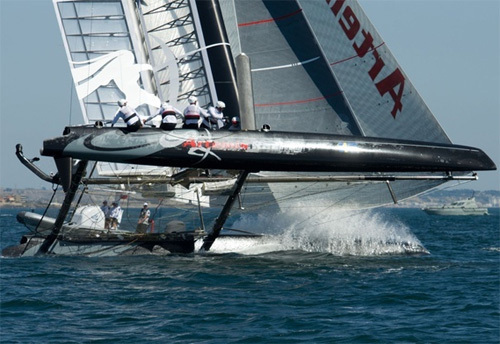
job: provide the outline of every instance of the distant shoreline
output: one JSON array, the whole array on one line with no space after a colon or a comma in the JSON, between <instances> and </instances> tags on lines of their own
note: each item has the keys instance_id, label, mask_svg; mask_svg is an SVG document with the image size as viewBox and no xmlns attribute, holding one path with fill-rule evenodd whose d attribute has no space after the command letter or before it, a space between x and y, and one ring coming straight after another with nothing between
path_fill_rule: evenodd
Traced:
<instances>
[{"instance_id":1,"label":"distant shoreline","mask_svg":"<svg viewBox=\"0 0 500 344\"><path fill-rule=\"evenodd\" d=\"M456 190L436 190L398 202L396 205L386 205L386 207L419 208L433 206L439 206L450 203L457 200L464 199L474 196L478 204L483 207L492 208L500 208L500 191L496 190L478 191L467 189L458 189ZM19 209L26 208L30 209L35 208L45 208L53 195L53 190L41 189L24 189L0 188L0 208L8 208ZM138 199L128 201L130 207L141 207L144 200ZM64 194L60 191L52 203L57 203L61 204L63 201Z\"/></svg>"}]
</instances>

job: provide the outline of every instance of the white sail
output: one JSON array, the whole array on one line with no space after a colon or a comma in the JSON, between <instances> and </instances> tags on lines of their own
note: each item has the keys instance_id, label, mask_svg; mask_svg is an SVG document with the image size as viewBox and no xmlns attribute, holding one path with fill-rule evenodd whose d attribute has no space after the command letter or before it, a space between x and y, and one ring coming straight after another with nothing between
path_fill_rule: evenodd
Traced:
<instances>
[{"instance_id":1,"label":"white sail","mask_svg":"<svg viewBox=\"0 0 500 344\"><path fill-rule=\"evenodd\" d=\"M112 119L117 111L116 101L124 97L136 109L141 117L146 117L158 110L162 101L169 100L171 104L181 109L188 105L187 98L194 93L198 98L200 105L205 106L210 104L216 96L206 54L203 36L197 34L198 18L192 12L190 1L177 1L169 4L164 1L148 1L147 5L138 6L138 2L131 0L90 1L86 0L53 0L78 98L84 118L83 124Z\"/></svg>"},{"instance_id":2,"label":"white sail","mask_svg":"<svg viewBox=\"0 0 500 344\"><path fill-rule=\"evenodd\" d=\"M203 35L198 35L199 27L199 19L192 9L192 1L177 1L170 3L163 1L151 1L138 7L138 2L131 0L90 1L86 0L53 0L70 68L85 124L112 120L117 110L116 101L124 97L137 111L140 117L145 118L156 112L162 101L169 100L171 104L181 109L188 105L187 98L191 95L196 95L201 105L205 106L212 103L216 97L209 67ZM99 163L97 167L99 175L124 177L141 175L170 176L177 171L170 168L108 163ZM191 190L189 196L181 186L175 186L176 194L181 202L185 200L196 201L196 193ZM203 197L203 203L208 205L208 197Z\"/></svg>"}]
</instances>

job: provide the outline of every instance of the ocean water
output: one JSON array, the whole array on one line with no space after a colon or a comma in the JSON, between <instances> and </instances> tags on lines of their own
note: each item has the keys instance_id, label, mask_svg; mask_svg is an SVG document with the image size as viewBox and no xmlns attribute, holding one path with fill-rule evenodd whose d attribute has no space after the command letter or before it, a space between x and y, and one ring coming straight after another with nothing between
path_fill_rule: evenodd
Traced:
<instances>
[{"instance_id":1,"label":"ocean water","mask_svg":"<svg viewBox=\"0 0 500 344\"><path fill-rule=\"evenodd\" d=\"M450 217L430 216L418 209L385 208L366 212L329 214L316 220L300 213L270 217L263 214L246 214L232 220L231 227L273 233L260 239L225 239L216 241L212 251L204 254L131 256L102 258L70 257L0 258L1 274L0 343L500 343L500 230L499 209L490 209L491 216L473 217ZM0 211L1 248L15 244L25 229L15 221L16 210Z\"/></svg>"}]
</instances>

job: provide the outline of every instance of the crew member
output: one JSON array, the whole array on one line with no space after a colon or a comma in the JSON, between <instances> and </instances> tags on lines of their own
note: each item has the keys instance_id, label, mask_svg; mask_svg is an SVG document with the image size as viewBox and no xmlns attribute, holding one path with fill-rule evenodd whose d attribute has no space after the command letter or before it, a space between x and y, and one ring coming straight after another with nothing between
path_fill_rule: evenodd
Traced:
<instances>
[{"instance_id":1,"label":"crew member","mask_svg":"<svg viewBox=\"0 0 500 344\"><path fill-rule=\"evenodd\" d=\"M241 127L239 117L232 117L231 122L231 126L227 129L230 131L237 131L241 130Z\"/></svg>"},{"instance_id":2,"label":"crew member","mask_svg":"<svg viewBox=\"0 0 500 344\"><path fill-rule=\"evenodd\" d=\"M121 99L117 102L120 108L117 112L112 122L111 127L113 127L116 122L121 118L127 125L127 129L132 132L139 130L142 126L142 122L136 112L135 109L127 105L127 100Z\"/></svg>"},{"instance_id":3,"label":"crew member","mask_svg":"<svg viewBox=\"0 0 500 344\"><path fill-rule=\"evenodd\" d=\"M215 126L215 129L221 129L224 125L223 117L224 119L223 111L225 108L225 103L221 101L218 101L215 107L214 106L210 106L208 110L210 117L203 120L203 121L202 125L207 128L210 129Z\"/></svg>"},{"instance_id":4,"label":"crew member","mask_svg":"<svg viewBox=\"0 0 500 344\"><path fill-rule=\"evenodd\" d=\"M184 111L184 123L183 128L188 129L198 129L201 116L204 118L210 117L206 110L203 109L197 105L197 98L194 96L190 96L188 99L189 104Z\"/></svg>"},{"instance_id":5,"label":"crew member","mask_svg":"<svg viewBox=\"0 0 500 344\"><path fill-rule=\"evenodd\" d=\"M113 202L110 211L109 215L111 220L110 221L110 225L111 229L116 230L118 227L121 220L122 210L118 203L119 202Z\"/></svg>"},{"instance_id":6,"label":"crew member","mask_svg":"<svg viewBox=\"0 0 500 344\"><path fill-rule=\"evenodd\" d=\"M110 206L109 208L108 203L105 199L101 208L105 218L105 229L109 229L111 220L109 214L110 216Z\"/></svg>"},{"instance_id":7,"label":"crew member","mask_svg":"<svg viewBox=\"0 0 500 344\"><path fill-rule=\"evenodd\" d=\"M162 103L157 113L150 116L143 121L144 124L159 115L163 116L162 117L162 121L160 127L160 128L164 130L172 130L176 128L177 122L177 116L183 118L182 112L170 104L168 99L167 101Z\"/></svg>"},{"instance_id":8,"label":"crew member","mask_svg":"<svg viewBox=\"0 0 500 344\"><path fill-rule=\"evenodd\" d=\"M141 210L137 224L136 231L138 233L146 233L148 225L149 225L150 211L148 207L148 203L146 202Z\"/></svg>"}]
</instances>

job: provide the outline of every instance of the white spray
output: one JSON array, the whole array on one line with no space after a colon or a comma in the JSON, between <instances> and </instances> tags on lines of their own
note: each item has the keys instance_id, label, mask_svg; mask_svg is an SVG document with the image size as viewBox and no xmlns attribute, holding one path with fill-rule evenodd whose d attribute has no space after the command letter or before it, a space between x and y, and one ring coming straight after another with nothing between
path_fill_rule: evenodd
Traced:
<instances>
[{"instance_id":1,"label":"white spray","mask_svg":"<svg viewBox=\"0 0 500 344\"><path fill-rule=\"evenodd\" d=\"M260 254L268 252L297 250L308 252L327 253L335 255L351 255L368 256L390 254L429 253L411 232L408 226L393 218L389 215L376 210L351 211L328 208L315 208L314 214L303 209L309 209L298 205L278 214L271 214L264 212L242 215L231 227L258 233L267 233L261 238L232 239L227 238L217 239L211 250L218 253L233 252L243 254Z\"/></svg>"}]
</instances>

